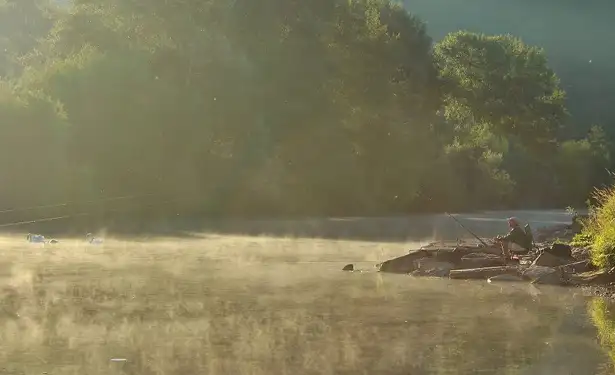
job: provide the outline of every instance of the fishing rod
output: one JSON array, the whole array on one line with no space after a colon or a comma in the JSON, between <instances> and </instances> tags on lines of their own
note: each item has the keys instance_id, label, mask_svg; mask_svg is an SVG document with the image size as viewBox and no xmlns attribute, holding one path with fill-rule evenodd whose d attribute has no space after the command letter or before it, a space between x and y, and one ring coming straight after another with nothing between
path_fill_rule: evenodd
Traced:
<instances>
[{"instance_id":1,"label":"fishing rod","mask_svg":"<svg viewBox=\"0 0 615 375\"><path fill-rule=\"evenodd\" d=\"M460 221L450 214L446 212L445 214L447 215L460 225L460 226L473 236L482 244L486 247L489 247L489 245L485 242L477 235L469 229L463 225Z\"/></svg>"}]
</instances>

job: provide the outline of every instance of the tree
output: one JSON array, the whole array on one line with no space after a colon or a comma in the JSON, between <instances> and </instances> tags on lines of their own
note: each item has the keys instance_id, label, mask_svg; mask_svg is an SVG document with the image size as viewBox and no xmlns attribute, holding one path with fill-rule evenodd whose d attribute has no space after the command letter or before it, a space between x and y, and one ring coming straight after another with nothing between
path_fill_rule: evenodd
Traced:
<instances>
[{"instance_id":1,"label":"tree","mask_svg":"<svg viewBox=\"0 0 615 375\"><path fill-rule=\"evenodd\" d=\"M505 189L511 195L506 200L529 205L541 204L548 205L555 202L545 187L554 186L553 156L557 153L557 138L560 128L567 116L564 104L565 95L559 86L559 79L547 65L546 57L541 49L526 45L520 40L509 35L491 36L460 31L448 35L434 47L435 60L444 84L444 104L441 112L454 131L455 136L460 142L481 143L484 149L497 154L500 161L497 168L507 171L505 180L515 181L515 190ZM502 176L496 169L490 174L500 181L504 181ZM491 187L498 189L497 183Z\"/></svg>"},{"instance_id":2,"label":"tree","mask_svg":"<svg viewBox=\"0 0 615 375\"><path fill-rule=\"evenodd\" d=\"M21 71L21 67L18 61L20 57L36 47L38 40L44 38L51 29L60 12L58 8L54 6L47 0L5 0L0 2L0 77L17 77Z\"/></svg>"},{"instance_id":3,"label":"tree","mask_svg":"<svg viewBox=\"0 0 615 375\"><path fill-rule=\"evenodd\" d=\"M558 186L561 193L560 200L571 204L582 206L591 193L594 187L600 187L609 181L607 168L610 162L609 144L602 129L597 126L592 126L586 138L582 139L564 141L559 146L555 162L556 174L559 182Z\"/></svg>"},{"instance_id":4,"label":"tree","mask_svg":"<svg viewBox=\"0 0 615 375\"><path fill-rule=\"evenodd\" d=\"M544 52L538 48L526 45L520 40L509 35L499 36L489 36L462 31L448 35L434 47L434 55L442 78L445 82L447 90L444 101L446 118L458 126L472 126L476 124L488 124L494 133L517 140L531 151L538 152L555 139L559 127L567 116L564 104L565 93L559 86L559 79L548 66Z\"/></svg>"},{"instance_id":5,"label":"tree","mask_svg":"<svg viewBox=\"0 0 615 375\"><path fill-rule=\"evenodd\" d=\"M72 126L69 152L77 170L89 171L87 187L81 191L103 191L108 195L154 190L180 201L182 210L226 213L275 212L311 214L386 211L412 205L420 182L430 166L423 161L427 153L438 154L432 125L439 102L438 86L424 25L401 8L386 1L323 1L309 2L269 0L257 4L249 1L193 3L154 1L145 5L113 0L98 2L82 0L56 24L49 37L29 56L31 65L21 79L21 86L43 91L62 102Z\"/></svg>"},{"instance_id":6,"label":"tree","mask_svg":"<svg viewBox=\"0 0 615 375\"><path fill-rule=\"evenodd\" d=\"M0 174L2 178L0 185L0 207L6 208L27 207L54 202L61 202L66 199L65 190L70 180L66 157L67 125L65 116L59 103L38 90L20 92L7 82L0 81Z\"/></svg>"}]
</instances>

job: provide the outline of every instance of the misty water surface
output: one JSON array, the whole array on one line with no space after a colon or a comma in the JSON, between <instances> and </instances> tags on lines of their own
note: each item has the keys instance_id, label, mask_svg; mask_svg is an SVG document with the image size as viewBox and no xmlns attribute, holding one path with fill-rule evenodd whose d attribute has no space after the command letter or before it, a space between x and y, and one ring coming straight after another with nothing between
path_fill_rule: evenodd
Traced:
<instances>
[{"instance_id":1,"label":"misty water surface","mask_svg":"<svg viewBox=\"0 0 615 375\"><path fill-rule=\"evenodd\" d=\"M577 374L612 374L608 355L614 342L615 319L604 300L585 297L575 290L518 283L490 284L485 281L458 281L377 273L374 265L434 239L470 238L446 215L394 218L364 218L209 222L195 237L173 237L134 241L108 238L102 246L87 246L78 240L64 240L52 247L30 246L20 237L0 239L0 270L5 284L13 289L0 292L0 374L199 374ZM461 215L462 222L483 237L506 232L506 217L513 215L535 227L571 221L564 212L525 212ZM345 263L354 263L362 271L350 273L340 271ZM125 362L109 362L116 357L125 358Z\"/></svg>"},{"instance_id":2,"label":"misty water surface","mask_svg":"<svg viewBox=\"0 0 615 375\"><path fill-rule=\"evenodd\" d=\"M348 373L361 369L370 374L580 374L611 373L607 342L601 346L594 320L609 309L600 300L585 297L575 290L518 283L492 284L476 281L455 281L376 273L374 267L377 260L365 254L381 251L380 259L402 254L431 240L470 239L470 235L445 214L391 218L359 218L251 221L250 225L239 221L227 222L224 231L239 233L264 233L298 237L294 243L295 258L289 254L264 256L266 266L251 272L252 285L245 293L252 293L257 287L261 296L277 311L303 310L308 312L306 323L322 327L303 337L301 346L316 348L321 340L333 340L317 362L333 373L344 373L340 370L348 366ZM536 229L546 226L571 223L571 216L562 211L516 211L458 215L462 223L479 235L490 237L507 232L506 217L515 216ZM339 271L345 263L355 263L362 272L344 273ZM333 247L327 240L308 240L300 237L341 238ZM346 346L340 355L327 356L327 352L335 351ZM352 361L343 354L344 350L355 353ZM613 325L612 320L603 316L606 325Z\"/></svg>"}]
</instances>

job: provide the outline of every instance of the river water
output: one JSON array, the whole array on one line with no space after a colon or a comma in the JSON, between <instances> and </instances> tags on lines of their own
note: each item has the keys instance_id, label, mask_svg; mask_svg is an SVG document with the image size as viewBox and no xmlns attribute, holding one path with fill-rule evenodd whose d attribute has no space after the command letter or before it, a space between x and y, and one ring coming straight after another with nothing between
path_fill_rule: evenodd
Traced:
<instances>
[{"instance_id":1,"label":"river water","mask_svg":"<svg viewBox=\"0 0 615 375\"><path fill-rule=\"evenodd\" d=\"M237 294L254 293L254 287L276 312L302 311L303 337L294 345L301 349L303 361L300 366L292 362L283 362L297 373L432 374L602 374L613 373L608 354L615 352L612 346L615 336L615 315L610 314L608 303L598 298L588 298L571 289L514 283L491 284L478 281L456 281L377 273L372 266L379 260L398 255L433 240L470 239L471 235L446 215L385 218L344 218L340 219L270 220L218 224L217 231L238 234L265 234L286 237L285 245L268 244L272 249L277 246L288 247L292 253L265 252L262 261L269 265L258 271L251 271L251 289ZM571 217L563 211L517 211L513 212L488 212L458 215L459 220L478 235L489 237L507 232L506 217L514 216L536 229L545 226L570 223ZM344 263L354 263L363 271L351 273L339 272ZM281 347L278 354L286 358L294 356L290 348ZM333 247L331 239L338 240Z\"/></svg>"},{"instance_id":2,"label":"river water","mask_svg":"<svg viewBox=\"0 0 615 375\"><path fill-rule=\"evenodd\" d=\"M24 243L22 236L0 239L0 270L14 292L0 291L0 374L234 374L266 375L273 374L363 374L418 375L427 374L578 375L613 374L611 355L615 355L615 316L606 300L584 297L578 290L518 283L489 284L485 281L459 281L378 273L373 265L434 240L471 239L466 231L444 214L412 217L239 221L211 222L191 235L137 241L106 239L103 246L88 246L77 240L61 240L57 245L43 248ZM563 211L518 211L458 215L463 224L483 237L506 232L506 217L514 216L536 228L571 221ZM349 273L340 270L347 263L355 263L360 271Z\"/></svg>"}]
</instances>

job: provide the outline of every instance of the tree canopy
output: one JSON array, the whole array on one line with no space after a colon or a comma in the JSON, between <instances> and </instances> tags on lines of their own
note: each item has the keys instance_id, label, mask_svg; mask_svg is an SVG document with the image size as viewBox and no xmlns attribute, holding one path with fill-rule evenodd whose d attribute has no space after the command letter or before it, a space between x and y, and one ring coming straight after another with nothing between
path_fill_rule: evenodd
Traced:
<instances>
[{"instance_id":1,"label":"tree canopy","mask_svg":"<svg viewBox=\"0 0 615 375\"><path fill-rule=\"evenodd\" d=\"M362 215L432 210L566 205L584 201L593 186L605 180L604 169L610 166L610 143L598 125L583 139L568 138L562 128L567 119L564 93L542 50L511 36L487 36L459 30L434 45L423 22L402 7L387 0L356 0L170 1L76 0L64 9L49 8L33 0L20 0L8 40L13 53L0 63L4 81L0 87L0 175L7 177L0 193L2 207L20 207L28 202L83 201L129 194L156 196L132 208L134 215L342 215ZM33 26L24 19L41 19Z\"/></svg>"}]
</instances>

